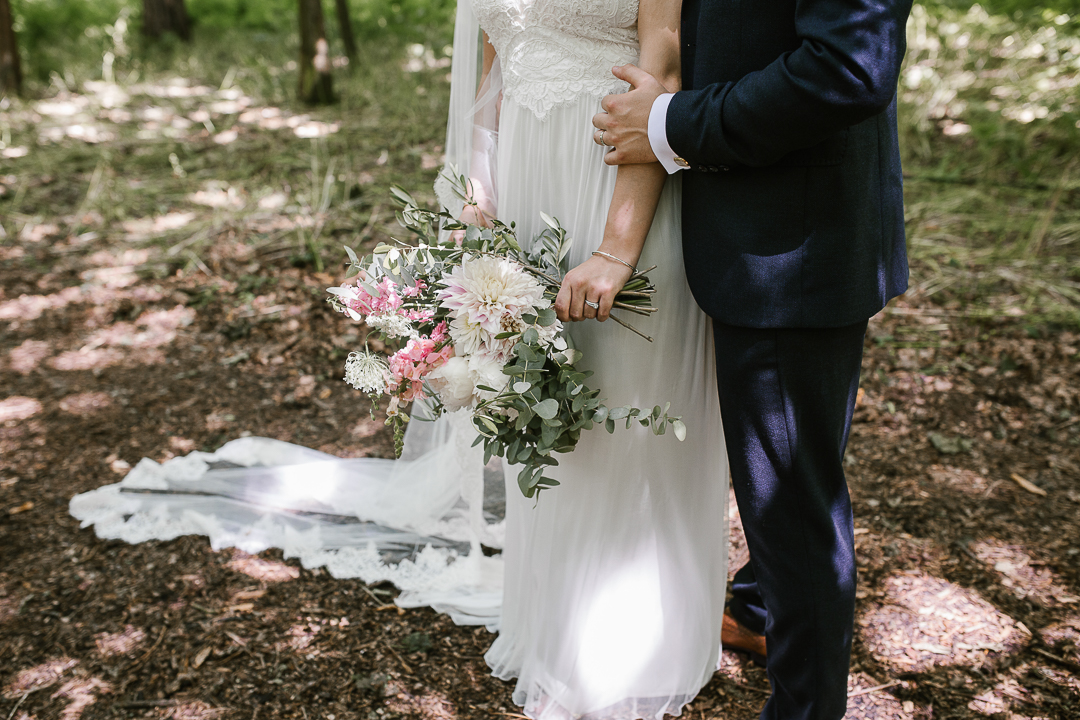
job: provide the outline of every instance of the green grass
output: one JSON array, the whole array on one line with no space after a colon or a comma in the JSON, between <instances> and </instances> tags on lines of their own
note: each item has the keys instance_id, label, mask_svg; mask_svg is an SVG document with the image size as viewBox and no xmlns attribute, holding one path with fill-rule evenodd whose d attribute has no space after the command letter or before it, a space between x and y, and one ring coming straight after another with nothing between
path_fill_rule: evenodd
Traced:
<instances>
[{"instance_id":1,"label":"green grass","mask_svg":"<svg viewBox=\"0 0 1080 720\"><path fill-rule=\"evenodd\" d=\"M909 51L900 85L900 127L905 172L909 244L913 261L913 285L917 291L946 307L967 312L998 314L1024 313L1033 322L1076 324L1080 321L1080 277L1075 269L1080 265L1080 101L1080 18L1060 12L1068 6L1060 3L1056 9L990 16L980 8L915 7L909 29Z\"/></svg>"},{"instance_id":2,"label":"green grass","mask_svg":"<svg viewBox=\"0 0 1080 720\"><path fill-rule=\"evenodd\" d=\"M126 32L119 34L114 15L128 5L120 0L100 3L16 0L25 37L52 46L46 59L61 71L31 74L27 100L0 112L0 142L33 149L28 156L3 163L21 179L0 200L0 216L10 237L25 223L59 218L76 232L122 233L125 220L196 210L198 219L153 240L168 259L161 273L180 263L193 264L231 228L243 233L261 198L281 192L289 198L283 214L313 218L306 228L256 234L270 254L325 269L337 264L341 242L394 225L386 188L393 182L432 202L433 161L443 140L448 85L444 66L408 73L401 67L416 40L431 61L443 57L452 7L411 0L397 4L353 2L361 44L359 67L334 72L339 104L314 110L295 103L297 40L292 28L292 0L188 1L199 25L192 45L170 40L148 46L137 34L137 14L130 14ZM1051 0L1048 9L1032 9L1010 0L1000 0L979 8L952 1L915 7L909 29L909 49L898 95L913 290L946 310L979 317L1023 314L1027 323L1080 326L1080 26L1080 0ZM157 106L188 117L220 98L155 98L136 91L177 78L213 88L238 88L254 105L340 125L340 131L317 140L300 139L287 130L256 131L235 113L216 113L205 133L140 135L140 113ZM101 80L109 70L102 61L106 52L112 53L111 77L132 92L131 121L109 126L118 137L95 146L73 139L38 144L41 125L33 119L34 100L84 92L88 81ZM243 211L209 210L191 205L193 192L231 188L247 201ZM234 128L241 132L234 143L218 145L212 137ZM46 33L48 13L62 6L67 14ZM80 23L96 22L74 34L86 41L58 42ZM97 214L104 222L81 224Z\"/></svg>"}]
</instances>

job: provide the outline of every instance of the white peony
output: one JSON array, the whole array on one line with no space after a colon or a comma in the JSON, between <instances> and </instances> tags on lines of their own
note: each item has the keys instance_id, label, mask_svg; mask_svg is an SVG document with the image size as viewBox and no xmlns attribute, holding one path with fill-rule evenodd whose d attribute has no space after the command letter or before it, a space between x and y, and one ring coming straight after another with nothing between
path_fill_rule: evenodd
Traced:
<instances>
[{"instance_id":1,"label":"white peony","mask_svg":"<svg viewBox=\"0 0 1080 720\"><path fill-rule=\"evenodd\" d=\"M495 392L478 389L474 390L475 395L482 400L490 400L497 396L506 386L510 378L501 371L505 365L501 362L492 360L481 355L476 355L469 358L469 369L474 386L481 385L493 388L497 391Z\"/></svg>"},{"instance_id":2,"label":"white peony","mask_svg":"<svg viewBox=\"0 0 1080 720\"><path fill-rule=\"evenodd\" d=\"M453 411L470 405L474 399L474 383L467 358L456 356L449 359L426 377L426 381L437 394L448 410Z\"/></svg>"}]
</instances>

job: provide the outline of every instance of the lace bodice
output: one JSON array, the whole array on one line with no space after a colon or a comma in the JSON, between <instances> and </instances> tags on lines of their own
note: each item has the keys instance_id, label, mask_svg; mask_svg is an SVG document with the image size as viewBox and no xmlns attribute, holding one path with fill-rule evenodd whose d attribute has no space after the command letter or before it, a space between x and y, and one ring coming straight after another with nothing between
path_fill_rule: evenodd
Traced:
<instances>
[{"instance_id":1,"label":"lace bodice","mask_svg":"<svg viewBox=\"0 0 1080 720\"><path fill-rule=\"evenodd\" d=\"M571 102L584 94L598 99L609 93L623 91L628 87L611 74L612 66L637 61L639 50L637 30L638 0L473 0L475 14L500 58L505 94L543 119L553 107Z\"/></svg>"}]
</instances>

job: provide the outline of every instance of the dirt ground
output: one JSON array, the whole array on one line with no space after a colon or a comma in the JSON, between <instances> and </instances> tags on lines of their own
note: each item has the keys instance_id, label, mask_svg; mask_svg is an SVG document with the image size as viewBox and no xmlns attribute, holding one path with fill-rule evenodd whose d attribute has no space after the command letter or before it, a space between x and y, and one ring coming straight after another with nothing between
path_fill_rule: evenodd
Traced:
<instances>
[{"instance_id":1,"label":"dirt ground","mask_svg":"<svg viewBox=\"0 0 1080 720\"><path fill-rule=\"evenodd\" d=\"M113 225L86 207L56 169L0 176L0 199L31 196L67 209L58 216L20 214L0 246L0 718L11 720L130 718L471 719L518 716L509 684L491 678L481 657L493 638L485 629L457 627L431 610L398 611L393 590L302 569L277 553L213 552L199 536L133 545L99 539L66 512L71 496L116 481L143 457L162 460L249 433L289 441L344 456L389 456L392 446L385 428L367 418L362 400L340 380L343 357L364 339L326 304L324 289L340 279L338 269L279 240L302 223L271 195L255 214L230 214L255 198L215 185ZM1080 333L1006 314L984 317L961 299L943 292L902 298L870 322L860 399L847 460L856 518L860 584L849 709L850 718L1078 718L1080 708ZM685 713L690 720L754 718L770 691L764 673L738 654L724 652L722 668ZM362 183L349 193L369 244L389 233L384 187L364 169ZM156 234L177 233L197 215L204 217L200 255L145 240ZM432 146L413 152L412 164L430 174ZM207 153L237 137L191 140ZM746 557L735 529L731 565Z\"/></svg>"}]
</instances>

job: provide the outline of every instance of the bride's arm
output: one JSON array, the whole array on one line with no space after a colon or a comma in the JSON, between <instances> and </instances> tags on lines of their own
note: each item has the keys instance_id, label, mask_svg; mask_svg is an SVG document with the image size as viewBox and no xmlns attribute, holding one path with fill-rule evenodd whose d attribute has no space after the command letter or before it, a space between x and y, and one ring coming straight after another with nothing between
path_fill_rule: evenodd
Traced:
<instances>
[{"instance_id":1,"label":"bride's arm","mask_svg":"<svg viewBox=\"0 0 1080 720\"><path fill-rule=\"evenodd\" d=\"M643 248L667 174L659 163L619 166L617 178L600 251L621 259L630 265L636 265ZM603 256L594 256L566 274L556 301L556 310L560 320L607 319L615 296L632 274L629 267ZM661 81L668 91L680 90L679 31L682 0L640 0L638 22L640 53L639 66ZM598 311L584 304L586 300L599 303Z\"/></svg>"},{"instance_id":2,"label":"bride's arm","mask_svg":"<svg viewBox=\"0 0 1080 720\"><path fill-rule=\"evenodd\" d=\"M469 182L472 198L476 205L465 205L459 220L465 223L488 227L492 226L490 220L496 216L496 194L494 186L495 178L488 163L487 148L480 149L479 144L492 142L490 135L498 129L474 126L473 143L473 157L471 162ZM489 90L489 81L496 56L496 52L486 32L483 32L483 50L481 75L476 96L477 101ZM481 159L484 167L475 167ZM494 114L498 115L498 104Z\"/></svg>"}]
</instances>

